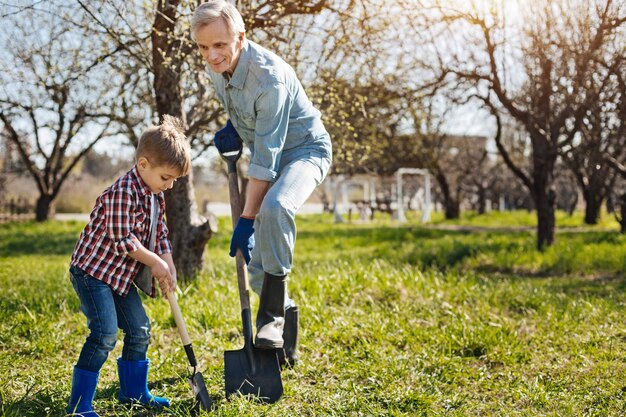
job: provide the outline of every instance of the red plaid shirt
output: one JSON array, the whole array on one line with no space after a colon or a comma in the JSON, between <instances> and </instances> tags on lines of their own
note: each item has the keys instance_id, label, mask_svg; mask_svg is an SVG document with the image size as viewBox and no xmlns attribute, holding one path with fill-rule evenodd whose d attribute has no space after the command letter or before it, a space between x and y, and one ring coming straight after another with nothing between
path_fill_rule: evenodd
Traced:
<instances>
[{"instance_id":1,"label":"red plaid shirt","mask_svg":"<svg viewBox=\"0 0 626 417\"><path fill-rule=\"evenodd\" d=\"M120 178L99 196L91 213L89 222L83 230L72 254L71 265L106 283L119 295L125 296L131 288L131 284L143 265L127 254L137 250L136 239L147 248L149 244L151 209L151 192L134 166L130 171ZM167 237L168 230L164 220L165 205L163 193L155 195L158 201L157 230L155 251L158 255L171 252L171 245ZM155 297L156 289L153 277L153 289L151 297Z\"/></svg>"}]
</instances>

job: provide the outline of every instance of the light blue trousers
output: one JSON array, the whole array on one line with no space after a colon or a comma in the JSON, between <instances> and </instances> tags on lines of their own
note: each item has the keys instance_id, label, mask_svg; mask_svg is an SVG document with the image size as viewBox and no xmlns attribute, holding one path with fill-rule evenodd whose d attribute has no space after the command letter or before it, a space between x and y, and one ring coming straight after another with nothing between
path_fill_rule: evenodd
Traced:
<instances>
[{"instance_id":1,"label":"light blue trousers","mask_svg":"<svg viewBox=\"0 0 626 417\"><path fill-rule=\"evenodd\" d=\"M264 199L254 224L255 245L251 253L251 260L248 266L250 285L253 291L260 295L265 273L280 276L286 275L292 270L294 249L296 240L296 233L295 214L325 177L329 169L331 162L329 158L320 156L313 151L299 158L289 162L280 170L278 179L270 188ZM285 309L295 305L285 290Z\"/></svg>"}]
</instances>

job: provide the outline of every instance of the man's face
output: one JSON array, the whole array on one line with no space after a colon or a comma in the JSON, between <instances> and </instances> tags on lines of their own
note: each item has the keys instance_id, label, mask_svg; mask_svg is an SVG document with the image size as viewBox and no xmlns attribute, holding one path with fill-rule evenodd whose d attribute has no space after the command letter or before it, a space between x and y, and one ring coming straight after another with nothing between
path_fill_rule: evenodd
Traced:
<instances>
[{"instance_id":1,"label":"man's face","mask_svg":"<svg viewBox=\"0 0 626 417\"><path fill-rule=\"evenodd\" d=\"M218 73L228 72L232 74L236 67L243 44L244 34L242 33L235 35L230 32L226 22L222 19L218 19L208 24L203 26L195 32L196 43L203 58L210 66L212 70Z\"/></svg>"}]
</instances>

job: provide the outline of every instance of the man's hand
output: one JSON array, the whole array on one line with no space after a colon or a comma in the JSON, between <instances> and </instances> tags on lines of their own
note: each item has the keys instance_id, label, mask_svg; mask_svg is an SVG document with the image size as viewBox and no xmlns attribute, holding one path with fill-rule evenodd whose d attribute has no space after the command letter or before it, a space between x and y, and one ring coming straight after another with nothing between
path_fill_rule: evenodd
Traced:
<instances>
[{"instance_id":1,"label":"man's hand","mask_svg":"<svg viewBox=\"0 0 626 417\"><path fill-rule=\"evenodd\" d=\"M254 246L254 218L249 218L241 216L239 219L233 233L230 246L230 256L235 258L237 249L240 249L245 259L247 264L250 262L251 256L251 251Z\"/></svg>"},{"instance_id":2,"label":"man's hand","mask_svg":"<svg viewBox=\"0 0 626 417\"><path fill-rule=\"evenodd\" d=\"M241 150L243 145L242 141L239 135L233 126L229 119L225 127L218 131L215 135L214 139L214 143L220 154L237 151Z\"/></svg>"}]
</instances>

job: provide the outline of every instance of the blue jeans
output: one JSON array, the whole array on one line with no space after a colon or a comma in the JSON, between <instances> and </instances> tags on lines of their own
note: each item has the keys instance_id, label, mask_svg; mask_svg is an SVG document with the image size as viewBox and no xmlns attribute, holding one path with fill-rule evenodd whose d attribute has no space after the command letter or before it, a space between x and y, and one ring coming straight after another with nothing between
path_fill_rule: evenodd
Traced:
<instances>
[{"instance_id":1,"label":"blue jeans","mask_svg":"<svg viewBox=\"0 0 626 417\"><path fill-rule=\"evenodd\" d=\"M264 198L254 225L255 246L251 253L251 260L248 266L250 286L260 296L265 272L277 276L285 276L291 271L296 237L295 215L298 210L310 196L314 190L324 179L330 167L331 162L329 158L321 156L318 152L308 152L290 161L280 170L278 179L271 187ZM285 290L285 309L295 305Z\"/></svg>"},{"instance_id":2,"label":"blue jeans","mask_svg":"<svg viewBox=\"0 0 626 417\"><path fill-rule=\"evenodd\" d=\"M122 352L122 359L130 361L145 360L150 337L150 323L137 290L133 285L126 297L122 297L114 292L107 284L90 276L78 268L71 266L70 271L70 278L73 286L80 300L80 308L87 318L87 323L90 333L82 349L76 367L93 372L98 372L115 346L118 327L124 331L124 344Z\"/></svg>"}]
</instances>

